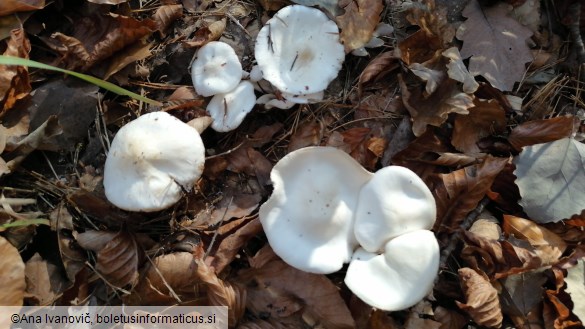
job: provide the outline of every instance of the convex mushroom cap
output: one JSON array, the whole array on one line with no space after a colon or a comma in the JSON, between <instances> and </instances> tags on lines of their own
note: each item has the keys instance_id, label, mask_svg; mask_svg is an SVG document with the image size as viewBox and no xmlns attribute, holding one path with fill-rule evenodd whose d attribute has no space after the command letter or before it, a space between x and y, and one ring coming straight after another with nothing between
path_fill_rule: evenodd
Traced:
<instances>
[{"instance_id":1,"label":"convex mushroom cap","mask_svg":"<svg viewBox=\"0 0 585 329\"><path fill-rule=\"evenodd\" d=\"M410 232L423 229L431 229L436 219L436 204L432 193L423 181L413 172L405 167L395 166L388 166L377 171L372 178L361 190L356 212L355 229L356 238L362 247L369 252L376 252L381 250L389 239Z\"/></svg>"},{"instance_id":2,"label":"convex mushroom cap","mask_svg":"<svg viewBox=\"0 0 585 329\"><path fill-rule=\"evenodd\" d=\"M307 147L289 153L276 164L271 173L271 178L274 188L272 195L260 208L259 217L269 242L275 253L291 266L311 273L332 273L338 270L351 259L354 249L358 246L353 233L354 213L357 205L359 189L371 178L371 174L345 152L331 147Z\"/></svg>"},{"instance_id":3,"label":"convex mushroom cap","mask_svg":"<svg viewBox=\"0 0 585 329\"><path fill-rule=\"evenodd\" d=\"M207 111L213 119L211 126L213 129L219 132L225 132L230 131L238 127L247 115L253 108L256 102L253 84L248 81L242 81L236 88L226 93L217 94L212 98L207 107Z\"/></svg>"},{"instance_id":4,"label":"convex mushroom cap","mask_svg":"<svg viewBox=\"0 0 585 329\"><path fill-rule=\"evenodd\" d=\"M104 186L107 199L119 208L131 211L155 211L164 209L175 203L181 198L183 190L190 190L203 171L205 155L205 149L199 133L193 128L165 112L154 112L141 116L122 127L114 137L105 163L104 174Z\"/></svg>"},{"instance_id":5,"label":"convex mushroom cap","mask_svg":"<svg viewBox=\"0 0 585 329\"><path fill-rule=\"evenodd\" d=\"M314 94L326 89L329 83L337 76L345 57L344 47L339 40L339 30L336 24L323 13L317 9L299 5L293 5L282 8L274 15L258 33L255 46L255 57L265 79L282 92L297 95Z\"/></svg>"},{"instance_id":6,"label":"convex mushroom cap","mask_svg":"<svg viewBox=\"0 0 585 329\"><path fill-rule=\"evenodd\" d=\"M198 94L206 97L221 93L226 93L234 89L241 80L243 72L241 64L233 48L225 43L217 41L212 41L200 48L197 52L191 68L192 79L195 89Z\"/></svg>"},{"instance_id":7,"label":"convex mushroom cap","mask_svg":"<svg viewBox=\"0 0 585 329\"><path fill-rule=\"evenodd\" d=\"M424 298L432 289L439 267L440 249L433 232L426 230L418 230L397 236L385 244L383 254L371 253L361 248L356 251L346 273L345 282L349 289L358 297L371 306L387 311L395 311L405 309L412 306Z\"/></svg>"}]
</instances>

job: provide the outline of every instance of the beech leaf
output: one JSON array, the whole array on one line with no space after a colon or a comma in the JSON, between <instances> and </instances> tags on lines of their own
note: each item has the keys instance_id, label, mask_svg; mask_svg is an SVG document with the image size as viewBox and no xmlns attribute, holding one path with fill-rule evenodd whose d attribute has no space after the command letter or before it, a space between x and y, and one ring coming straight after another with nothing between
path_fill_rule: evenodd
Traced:
<instances>
[{"instance_id":1,"label":"beech leaf","mask_svg":"<svg viewBox=\"0 0 585 329\"><path fill-rule=\"evenodd\" d=\"M503 91L508 91L512 90L514 83L522 78L525 72L525 64L533 59L530 49L526 43L526 39L532 35L532 31L519 23L513 18L508 16L510 9L508 5L503 2L491 7L482 8L477 0L471 0L462 13L468 19L457 30L456 37L464 42L461 51L461 57L466 58L470 57L469 70L472 75L482 75L493 86Z\"/></svg>"},{"instance_id":2,"label":"beech leaf","mask_svg":"<svg viewBox=\"0 0 585 329\"><path fill-rule=\"evenodd\" d=\"M473 320L479 325L491 328L497 328L501 327L503 319L497 290L492 286L488 280L474 270L469 268L462 268L458 270L461 281L461 286L467 301L466 303L456 302L459 307L470 315Z\"/></svg>"},{"instance_id":3,"label":"beech leaf","mask_svg":"<svg viewBox=\"0 0 585 329\"><path fill-rule=\"evenodd\" d=\"M18 306L23 304L23 301L25 289L25 266L17 249L0 235L0 256L0 278L2 278L2 290L0 290L0 306ZM3 328L7 328L10 326L0 322Z\"/></svg>"},{"instance_id":4,"label":"beech leaf","mask_svg":"<svg viewBox=\"0 0 585 329\"><path fill-rule=\"evenodd\" d=\"M516 166L514 173L517 178L516 182L522 197L520 204L531 219L539 223L557 222L580 213L585 207L585 198L583 198L583 186L585 186L585 145L569 137L552 142L528 146L513 160Z\"/></svg>"},{"instance_id":5,"label":"beech leaf","mask_svg":"<svg viewBox=\"0 0 585 329\"><path fill-rule=\"evenodd\" d=\"M342 15L337 17L336 21L341 30L340 35L340 39L344 46L346 53L362 47L369 42L377 25L380 21L380 15L383 9L383 0L342 0L340 5L346 12Z\"/></svg>"}]
</instances>

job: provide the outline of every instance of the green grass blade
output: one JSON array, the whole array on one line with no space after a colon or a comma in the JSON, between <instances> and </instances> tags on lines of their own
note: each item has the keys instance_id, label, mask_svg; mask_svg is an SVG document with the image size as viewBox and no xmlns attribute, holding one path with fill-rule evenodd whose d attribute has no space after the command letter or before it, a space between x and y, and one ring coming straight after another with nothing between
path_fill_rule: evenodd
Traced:
<instances>
[{"instance_id":1,"label":"green grass blade","mask_svg":"<svg viewBox=\"0 0 585 329\"><path fill-rule=\"evenodd\" d=\"M4 229L12 227L20 227L32 225L45 225L49 226L51 222L47 219L25 219L23 220L19 220L9 223L7 223L0 225L0 229Z\"/></svg>"},{"instance_id":2,"label":"green grass blade","mask_svg":"<svg viewBox=\"0 0 585 329\"><path fill-rule=\"evenodd\" d=\"M17 57L0 55L0 64L7 65L12 65L25 66L55 71L71 75L119 95L123 95L156 106L162 106L162 103L132 92L114 84L89 75L63 69L35 61Z\"/></svg>"}]
</instances>

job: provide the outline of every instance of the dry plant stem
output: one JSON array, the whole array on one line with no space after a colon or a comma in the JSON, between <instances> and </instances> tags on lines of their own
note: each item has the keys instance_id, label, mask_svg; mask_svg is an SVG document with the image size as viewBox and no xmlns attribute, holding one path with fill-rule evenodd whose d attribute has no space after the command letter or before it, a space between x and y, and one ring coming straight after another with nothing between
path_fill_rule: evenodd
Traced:
<instances>
[{"instance_id":1,"label":"dry plant stem","mask_svg":"<svg viewBox=\"0 0 585 329\"><path fill-rule=\"evenodd\" d=\"M485 207L490 201L488 197L484 197L479 203L475 209L469 213L461 224L458 231L454 234L449 241L449 244L445 247L441 253L440 263L439 268L441 269L445 268L448 259L457 246L457 245L461 240L461 232L468 230L471 226L477 219Z\"/></svg>"}]
</instances>

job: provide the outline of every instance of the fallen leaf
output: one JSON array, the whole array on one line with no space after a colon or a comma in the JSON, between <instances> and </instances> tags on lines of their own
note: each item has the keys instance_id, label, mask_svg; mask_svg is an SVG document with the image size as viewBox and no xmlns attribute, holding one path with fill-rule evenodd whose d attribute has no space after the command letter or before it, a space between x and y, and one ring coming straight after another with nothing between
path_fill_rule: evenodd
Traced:
<instances>
[{"instance_id":1,"label":"fallen leaf","mask_svg":"<svg viewBox=\"0 0 585 329\"><path fill-rule=\"evenodd\" d=\"M363 85L369 82L378 80L382 78L392 71L399 68L398 59L393 51L388 51L380 54L370 61L360 74L358 82L358 87L360 91Z\"/></svg>"},{"instance_id":2,"label":"fallen leaf","mask_svg":"<svg viewBox=\"0 0 585 329\"><path fill-rule=\"evenodd\" d=\"M421 31L428 35L435 35L443 47L451 44L455 35L455 30L449 22L447 15L449 9L444 1L439 1L439 6L435 6L435 0L426 0L420 5L415 5L411 6L410 11L406 18L411 23L419 26Z\"/></svg>"},{"instance_id":3,"label":"fallen leaf","mask_svg":"<svg viewBox=\"0 0 585 329\"><path fill-rule=\"evenodd\" d=\"M45 0L3 0L0 4L0 16L5 16L13 13L41 9L45 6Z\"/></svg>"},{"instance_id":4,"label":"fallen leaf","mask_svg":"<svg viewBox=\"0 0 585 329\"><path fill-rule=\"evenodd\" d=\"M486 8L482 8L477 0L471 0L465 8L462 13L467 19L457 30L457 38L463 41L463 46L461 50L461 57L470 58L469 71L472 75L481 75L493 86L503 91L511 91L515 82L521 80L525 72L525 64L533 59L530 49L525 41L533 34L531 30L523 26L514 19L508 16L511 8L506 4L502 3Z\"/></svg>"},{"instance_id":5,"label":"fallen leaf","mask_svg":"<svg viewBox=\"0 0 585 329\"><path fill-rule=\"evenodd\" d=\"M447 118L450 113L467 114L469 113L468 109L474 106L473 101L473 96L462 92L458 88L455 81L448 79L439 85L436 91L427 98L423 97L423 92L418 88L414 88L408 89L404 81L400 80L401 89L405 107L407 108L414 122L412 128L415 136L419 136L423 134L427 128L427 125L439 126L448 119Z\"/></svg>"},{"instance_id":6,"label":"fallen leaf","mask_svg":"<svg viewBox=\"0 0 585 329\"><path fill-rule=\"evenodd\" d=\"M427 97L436 91L439 86L446 77L445 71L433 69L424 65L420 63L414 63L409 66L409 68L413 74L414 74L422 80L426 82L424 97Z\"/></svg>"},{"instance_id":7,"label":"fallen leaf","mask_svg":"<svg viewBox=\"0 0 585 329\"><path fill-rule=\"evenodd\" d=\"M166 31L172 22L182 17L183 13L183 6L180 4L171 4L169 5L163 5L158 8L153 15L153 19L157 24L159 33L160 33L162 37L166 36Z\"/></svg>"},{"instance_id":8,"label":"fallen leaf","mask_svg":"<svg viewBox=\"0 0 585 329\"><path fill-rule=\"evenodd\" d=\"M291 137L288 146L288 153L304 147L311 146L319 145L323 136L324 130L323 124L317 120L309 122L304 122L298 126L298 128Z\"/></svg>"},{"instance_id":9,"label":"fallen leaf","mask_svg":"<svg viewBox=\"0 0 585 329\"><path fill-rule=\"evenodd\" d=\"M468 166L462 169L446 174L440 174L435 177L438 181L433 189L437 206L437 220L434 226L435 232L440 232L454 230L458 229L460 224L468 213L476 208L478 204L490 188L496 176L504 167L508 159L488 156L481 164Z\"/></svg>"},{"instance_id":10,"label":"fallen leaf","mask_svg":"<svg viewBox=\"0 0 585 329\"><path fill-rule=\"evenodd\" d=\"M0 259L0 277L2 280L3 288L0 292L0 306L22 306L26 286L25 279L25 266L17 249L1 236L0 237ZM0 323L5 328L10 327L3 323Z\"/></svg>"},{"instance_id":11,"label":"fallen leaf","mask_svg":"<svg viewBox=\"0 0 585 329\"><path fill-rule=\"evenodd\" d=\"M488 280L472 269L468 268L462 268L458 270L461 286L466 298L466 303L456 302L457 306L470 315L474 322L481 326L492 328L500 328L502 324L503 319L497 290L491 284Z\"/></svg>"},{"instance_id":12,"label":"fallen leaf","mask_svg":"<svg viewBox=\"0 0 585 329\"><path fill-rule=\"evenodd\" d=\"M516 166L514 173L517 178L516 183L519 188L522 198L519 202L531 219L539 223L557 222L580 213L585 207L585 200L582 196L582 189L585 184L585 145L569 137L552 142L528 146L513 160Z\"/></svg>"},{"instance_id":13,"label":"fallen leaf","mask_svg":"<svg viewBox=\"0 0 585 329\"><path fill-rule=\"evenodd\" d=\"M450 78L457 81L463 83L463 90L465 93L472 94L478 89L479 85L473 76L469 72L465 66L461 57L461 55L457 47L452 47L440 53L445 57L449 59L449 63L447 65L448 70L447 73Z\"/></svg>"},{"instance_id":14,"label":"fallen leaf","mask_svg":"<svg viewBox=\"0 0 585 329\"><path fill-rule=\"evenodd\" d=\"M370 128L364 127L357 127L355 128L351 128L342 132L334 131L329 137L326 143L327 146L335 147L340 149L351 155L352 157L368 170L373 170L378 160L382 155L387 143L384 139L378 137L372 136Z\"/></svg>"},{"instance_id":15,"label":"fallen leaf","mask_svg":"<svg viewBox=\"0 0 585 329\"><path fill-rule=\"evenodd\" d=\"M535 251L543 261L543 263L550 264L554 263L559 259L566 249L567 245L561 237L554 233L530 220L510 215L504 215L503 229L505 233L529 242L531 246L535 248Z\"/></svg>"},{"instance_id":16,"label":"fallen leaf","mask_svg":"<svg viewBox=\"0 0 585 329\"><path fill-rule=\"evenodd\" d=\"M49 46L62 55L61 61L65 69L86 71L98 62L111 56L118 51L148 35L155 31L159 27L154 20L146 19L140 21L133 18L110 13L109 15L96 15L85 17L74 23L74 30L71 36L66 35L59 32L53 34L50 40L47 40Z\"/></svg>"},{"instance_id":17,"label":"fallen leaf","mask_svg":"<svg viewBox=\"0 0 585 329\"><path fill-rule=\"evenodd\" d=\"M113 55L110 60L110 64L103 75L103 79L106 80L112 76L128 66L129 64L146 59L147 58L152 55L151 50L153 44L144 44L137 42L124 49L124 52L119 52Z\"/></svg>"},{"instance_id":18,"label":"fallen leaf","mask_svg":"<svg viewBox=\"0 0 585 329\"><path fill-rule=\"evenodd\" d=\"M464 327L468 322L467 318L458 312L441 306L438 306L434 311L434 316L437 321L441 323L440 329L460 329Z\"/></svg>"},{"instance_id":19,"label":"fallen leaf","mask_svg":"<svg viewBox=\"0 0 585 329\"><path fill-rule=\"evenodd\" d=\"M577 264L577 265L567 270L568 273L565 279L567 285L566 292L569 293L574 304L572 311L574 314L578 316L582 323L585 321L585 258L580 259Z\"/></svg>"},{"instance_id":20,"label":"fallen leaf","mask_svg":"<svg viewBox=\"0 0 585 329\"><path fill-rule=\"evenodd\" d=\"M280 260L273 260L258 268L253 268L241 271L238 276L238 281L245 285L248 291L247 308L253 314L268 319L272 318L277 319L290 316L295 314L304 318L312 318L325 327L338 328L353 328L355 324L347 307L340 295L337 287L325 276L301 271L293 268Z\"/></svg>"},{"instance_id":21,"label":"fallen leaf","mask_svg":"<svg viewBox=\"0 0 585 329\"><path fill-rule=\"evenodd\" d=\"M81 269L85 267L85 263L87 260L86 252L78 246L72 234L75 229L73 225L73 217L67 208L65 201L61 201L49 215L51 222L51 228L57 232L57 239L61 260L66 273L67 278L72 282L75 282L76 276Z\"/></svg>"},{"instance_id":22,"label":"fallen leaf","mask_svg":"<svg viewBox=\"0 0 585 329\"><path fill-rule=\"evenodd\" d=\"M245 173L249 175L257 177L259 183L264 186L269 184L270 180L270 173L272 169L272 165L269 160L267 160L265 156L251 147L243 148L245 147L240 147L226 157L229 163L228 168L227 169L233 172L240 173Z\"/></svg>"},{"instance_id":23,"label":"fallen leaf","mask_svg":"<svg viewBox=\"0 0 585 329\"><path fill-rule=\"evenodd\" d=\"M493 100L487 101L476 99L474 102L475 106L469 109L469 114L465 115L457 114L454 123L452 142L456 149L462 152L472 154L482 152L477 144L480 139L490 135L502 134L505 130L506 126L506 119L505 112L499 104Z\"/></svg>"},{"instance_id":24,"label":"fallen leaf","mask_svg":"<svg viewBox=\"0 0 585 329\"><path fill-rule=\"evenodd\" d=\"M502 310L506 315L523 318L526 318L530 312L534 312L541 302L542 303L545 290L543 286L547 279L542 271L530 271L523 273L509 276L501 280L502 286L501 298Z\"/></svg>"},{"instance_id":25,"label":"fallen leaf","mask_svg":"<svg viewBox=\"0 0 585 329\"><path fill-rule=\"evenodd\" d=\"M76 238L77 242L85 249L97 252L97 263L95 268L106 281L113 286L121 288L129 284L134 286L138 279L138 269L144 257L142 250L139 246L134 235L128 232L122 231L117 233L102 231L94 231L90 230L80 234Z\"/></svg>"},{"instance_id":26,"label":"fallen leaf","mask_svg":"<svg viewBox=\"0 0 585 329\"><path fill-rule=\"evenodd\" d=\"M22 66L10 66L4 65L0 67L0 117L3 117L7 111L13 108L16 102L26 97L30 93L31 89L27 68ZM7 42L3 55L28 59L31 48L30 42L27 37L23 29L17 29L10 32L10 38Z\"/></svg>"},{"instance_id":27,"label":"fallen leaf","mask_svg":"<svg viewBox=\"0 0 585 329\"><path fill-rule=\"evenodd\" d=\"M410 65L414 63L423 63L434 57L437 51L443 49L441 41L436 35L427 33L423 30L418 30L418 31L410 35L399 43L398 47L400 51L400 57L405 64Z\"/></svg>"},{"instance_id":28,"label":"fallen leaf","mask_svg":"<svg viewBox=\"0 0 585 329\"><path fill-rule=\"evenodd\" d=\"M341 9L338 5L338 0L292 0L292 2L305 6L317 6L322 8L326 10L333 16L337 16L341 14L342 13Z\"/></svg>"},{"instance_id":29,"label":"fallen leaf","mask_svg":"<svg viewBox=\"0 0 585 329\"><path fill-rule=\"evenodd\" d=\"M574 123L576 119L570 116L560 116L551 119L533 120L525 122L519 125L512 130L508 139L509 143L518 151L521 151L523 147L550 142L564 138L570 137L574 130Z\"/></svg>"},{"instance_id":30,"label":"fallen leaf","mask_svg":"<svg viewBox=\"0 0 585 329\"><path fill-rule=\"evenodd\" d=\"M45 306L53 304L67 286L67 281L64 277L63 279L61 270L58 266L49 263L45 260L37 253L25 263L25 275L27 286L26 291L28 303L34 300L33 305Z\"/></svg>"},{"instance_id":31,"label":"fallen leaf","mask_svg":"<svg viewBox=\"0 0 585 329\"><path fill-rule=\"evenodd\" d=\"M383 9L383 0L341 0L338 5L346 12L342 15L336 17L337 24L341 30L340 35L340 39L344 46L346 53L362 47L369 42L377 25L380 21L380 15Z\"/></svg>"}]
</instances>

